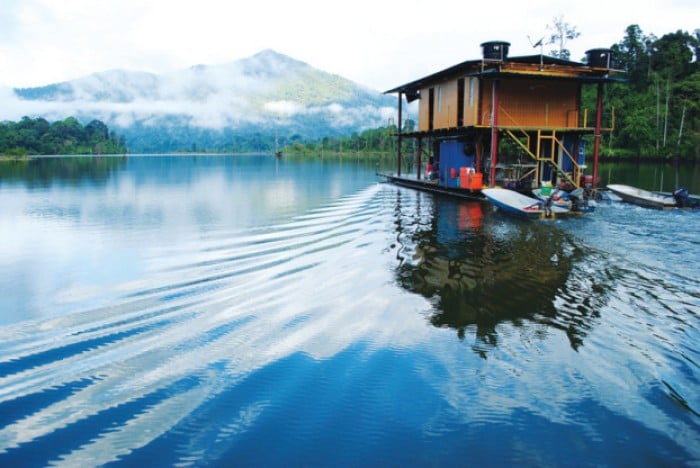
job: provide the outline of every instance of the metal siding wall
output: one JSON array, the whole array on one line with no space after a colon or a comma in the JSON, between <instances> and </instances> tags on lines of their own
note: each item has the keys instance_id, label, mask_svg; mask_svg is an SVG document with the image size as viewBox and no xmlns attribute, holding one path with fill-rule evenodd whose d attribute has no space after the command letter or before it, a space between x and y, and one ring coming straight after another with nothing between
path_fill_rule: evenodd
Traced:
<instances>
[{"instance_id":1,"label":"metal siding wall","mask_svg":"<svg viewBox=\"0 0 700 468\"><path fill-rule=\"evenodd\" d=\"M434 125L435 129L449 128L457 126L457 107L458 103L457 96L457 81L456 80L441 83L435 86L435 102Z\"/></svg>"},{"instance_id":2,"label":"metal siding wall","mask_svg":"<svg viewBox=\"0 0 700 468\"><path fill-rule=\"evenodd\" d=\"M419 131L429 131L429 88L424 88L420 90L419 111Z\"/></svg>"},{"instance_id":3,"label":"metal siding wall","mask_svg":"<svg viewBox=\"0 0 700 468\"><path fill-rule=\"evenodd\" d=\"M447 124L445 116L446 116L446 109L447 107L445 99L446 91L444 82L435 86L435 99L434 106L435 104L434 115L434 128L437 129L445 128Z\"/></svg>"},{"instance_id":4,"label":"metal siding wall","mask_svg":"<svg viewBox=\"0 0 700 468\"><path fill-rule=\"evenodd\" d=\"M499 113L499 126L547 128L548 127L565 128L574 128L579 126L579 83L547 80L517 79L502 79L499 88L499 100L501 109ZM435 96L433 129L457 127L458 104L464 105L463 126L484 125L491 125L492 89L492 79L480 79L473 77L465 77L464 103L458 103L458 76L454 79L433 85ZM429 86L420 90L421 96L419 107L419 131L429 131ZM470 106L470 82L473 82L473 98ZM442 106L438 109L439 93Z\"/></svg>"},{"instance_id":5,"label":"metal siding wall","mask_svg":"<svg viewBox=\"0 0 700 468\"><path fill-rule=\"evenodd\" d=\"M459 186L459 178L460 168L474 166L473 156L467 157L464 152L464 143L455 141L447 141L440 144L439 178L442 185L455 186ZM451 178L450 176L453 168L457 178Z\"/></svg>"},{"instance_id":6,"label":"metal siding wall","mask_svg":"<svg viewBox=\"0 0 700 468\"><path fill-rule=\"evenodd\" d=\"M465 90L463 106L464 106L464 111L463 126L472 126L477 124L477 114L479 102L479 80L475 77L467 77L465 80ZM470 102L470 87L471 85L472 98Z\"/></svg>"},{"instance_id":7,"label":"metal siding wall","mask_svg":"<svg viewBox=\"0 0 700 468\"><path fill-rule=\"evenodd\" d=\"M458 108L461 104L458 99L458 83L456 79L445 84L445 92L444 96L445 100L446 124L447 127L456 127L458 119Z\"/></svg>"},{"instance_id":8,"label":"metal siding wall","mask_svg":"<svg viewBox=\"0 0 700 468\"><path fill-rule=\"evenodd\" d=\"M477 116L479 120L478 124L483 125L491 125L491 121L492 97L492 80L485 79L481 81L481 110L480 115Z\"/></svg>"},{"instance_id":9,"label":"metal siding wall","mask_svg":"<svg viewBox=\"0 0 700 468\"><path fill-rule=\"evenodd\" d=\"M536 127L575 127L578 123L577 101L578 85L573 83L525 80L510 80L501 82L501 90L500 101L502 110L499 116L499 123L503 126Z\"/></svg>"},{"instance_id":10,"label":"metal siding wall","mask_svg":"<svg viewBox=\"0 0 700 468\"><path fill-rule=\"evenodd\" d=\"M479 88L479 80L475 77L465 78L465 88L464 103L457 103L458 95L457 78L453 81L442 83L442 109L438 113L437 104L438 85L434 85L435 95L434 129L456 127L457 125L458 105L464 105L464 119L463 126L470 126L477 125L479 120L478 114L480 89ZM419 113L418 117L419 121L418 129L421 131L429 131L429 86L420 90ZM473 93L471 101L470 100L470 80L473 84ZM489 109L490 107L490 96L489 98Z\"/></svg>"}]
</instances>

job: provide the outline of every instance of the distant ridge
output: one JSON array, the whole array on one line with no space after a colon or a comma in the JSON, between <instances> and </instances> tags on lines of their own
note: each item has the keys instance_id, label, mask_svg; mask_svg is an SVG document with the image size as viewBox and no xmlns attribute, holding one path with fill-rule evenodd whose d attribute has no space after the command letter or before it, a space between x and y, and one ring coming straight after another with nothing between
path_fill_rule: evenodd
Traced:
<instances>
[{"instance_id":1,"label":"distant ridge","mask_svg":"<svg viewBox=\"0 0 700 468\"><path fill-rule=\"evenodd\" d=\"M299 139L344 135L383 125L393 115L395 103L393 98L339 76L316 69L305 63L268 48L249 57L218 65L197 64L186 69L160 75L141 71L113 70L99 72L74 80L38 87L13 89L16 100L13 105L27 108L25 115L55 120L75 116L82 121L99 119L124 136L131 152L173 151L194 148L224 151L233 150L268 150L273 143L273 136L276 132L282 145L292 138Z\"/></svg>"}]
</instances>

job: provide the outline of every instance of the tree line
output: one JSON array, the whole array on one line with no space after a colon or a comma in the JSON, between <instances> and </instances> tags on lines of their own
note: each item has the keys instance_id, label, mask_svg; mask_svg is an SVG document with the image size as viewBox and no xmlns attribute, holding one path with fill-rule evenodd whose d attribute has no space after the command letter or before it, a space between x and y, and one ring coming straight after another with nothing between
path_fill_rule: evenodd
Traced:
<instances>
[{"instance_id":1,"label":"tree line","mask_svg":"<svg viewBox=\"0 0 700 468\"><path fill-rule=\"evenodd\" d=\"M123 154L127 152L126 144L123 138L110 131L104 123L98 120L94 120L83 126L75 117L69 117L64 120L49 123L45 118L34 118L24 117L18 122L5 121L0 123L0 154L14 156L60 154L74 155L79 154Z\"/></svg>"},{"instance_id":2,"label":"tree line","mask_svg":"<svg viewBox=\"0 0 700 468\"><path fill-rule=\"evenodd\" d=\"M606 101L615 108L619 120L616 124L616 129L604 142L604 148L609 154L632 155L651 157L694 159L700 158L700 51L700 28L692 34L680 30L658 38L652 34L645 34L638 25L629 25L624 38L612 47L615 65L627 73L628 83L610 85Z\"/></svg>"},{"instance_id":3,"label":"tree line","mask_svg":"<svg viewBox=\"0 0 700 468\"><path fill-rule=\"evenodd\" d=\"M285 141L284 151L298 153L354 153L358 154L375 153L394 153L397 149L397 136L398 129L395 123L389 122L386 126L365 130L361 132L354 132L349 136L324 137L316 140L305 140L297 136L289 141ZM415 122L407 119L401 132L409 132L414 130ZM408 151L412 146L412 142L404 141L402 145L402 151Z\"/></svg>"}]
</instances>

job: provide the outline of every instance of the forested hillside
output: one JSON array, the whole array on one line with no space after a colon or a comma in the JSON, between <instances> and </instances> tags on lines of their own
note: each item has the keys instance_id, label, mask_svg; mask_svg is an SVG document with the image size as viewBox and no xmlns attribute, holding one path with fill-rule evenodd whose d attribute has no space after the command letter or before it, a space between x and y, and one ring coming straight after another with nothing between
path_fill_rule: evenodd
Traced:
<instances>
[{"instance_id":1,"label":"forested hillside","mask_svg":"<svg viewBox=\"0 0 700 468\"><path fill-rule=\"evenodd\" d=\"M76 119L71 117L61 121L50 123L45 119L24 117L18 122L0 122L0 155L10 155L21 156L25 155L74 154L125 154L127 150L124 140L111 132L105 124L98 120L93 120L84 126Z\"/></svg>"},{"instance_id":2,"label":"forested hillside","mask_svg":"<svg viewBox=\"0 0 700 468\"><path fill-rule=\"evenodd\" d=\"M670 33L658 38L652 34L647 35L635 24L627 28L625 37L612 47L617 67L627 72L628 83L611 85L608 89L607 104L614 106L616 119L614 133L605 137L602 146L603 154L607 155L695 159L700 158L700 65L698 61L700 54L700 30L695 30L693 34L681 31ZM585 96L584 105L594 109L592 92Z\"/></svg>"},{"instance_id":3,"label":"forested hillside","mask_svg":"<svg viewBox=\"0 0 700 468\"><path fill-rule=\"evenodd\" d=\"M316 69L308 64L271 50L264 50L250 57L218 65L198 65L170 73L156 74L136 71L114 70L95 73L82 78L35 88L17 88L13 90L14 99L5 107L23 115L58 120L73 116L84 124L96 118L123 135L131 153L195 151L227 152L268 151L274 150L276 134L280 144L296 135L307 139L347 135L354 131L379 126L393 114L394 99L344 78ZM5 110L0 106L0 119Z\"/></svg>"}]
</instances>

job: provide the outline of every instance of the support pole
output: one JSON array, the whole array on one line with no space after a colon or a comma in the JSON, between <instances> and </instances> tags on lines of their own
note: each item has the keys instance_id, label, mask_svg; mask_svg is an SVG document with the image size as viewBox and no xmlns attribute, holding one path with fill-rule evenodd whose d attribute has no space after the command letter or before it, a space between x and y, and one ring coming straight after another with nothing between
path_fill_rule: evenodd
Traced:
<instances>
[{"instance_id":1,"label":"support pole","mask_svg":"<svg viewBox=\"0 0 700 468\"><path fill-rule=\"evenodd\" d=\"M598 83L597 94L596 119L594 134L594 147L593 154L594 158L593 167L593 183L592 187L595 191L597 187L598 175L598 164L600 148L601 129L602 113L602 105L603 83Z\"/></svg>"},{"instance_id":2,"label":"support pole","mask_svg":"<svg viewBox=\"0 0 700 468\"><path fill-rule=\"evenodd\" d=\"M477 172L482 172L483 164L482 166L483 160L483 150L482 137L480 134L475 142L476 153L476 157L475 168Z\"/></svg>"},{"instance_id":3,"label":"support pole","mask_svg":"<svg viewBox=\"0 0 700 468\"><path fill-rule=\"evenodd\" d=\"M401 176L401 161L402 157L401 153L402 139L402 92L398 92L398 126L397 124L398 131L398 136L397 141L398 139L397 158L397 176Z\"/></svg>"},{"instance_id":4,"label":"support pole","mask_svg":"<svg viewBox=\"0 0 700 468\"><path fill-rule=\"evenodd\" d=\"M421 179L422 157L422 138L418 138L417 140L416 155L416 159L417 167L416 171L417 179L419 180Z\"/></svg>"},{"instance_id":5,"label":"support pole","mask_svg":"<svg viewBox=\"0 0 700 468\"><path fill-rule=\"evenodd\" d=\"M498 80L493 80L492 85L492 101L491 124L492 128L491 135L491 157L490 178L489 182L491 187L496 186L496 168L498 156L497 154L498 142L498 108L499 104L498 85Z\"/></svg>"}]
</instances>

